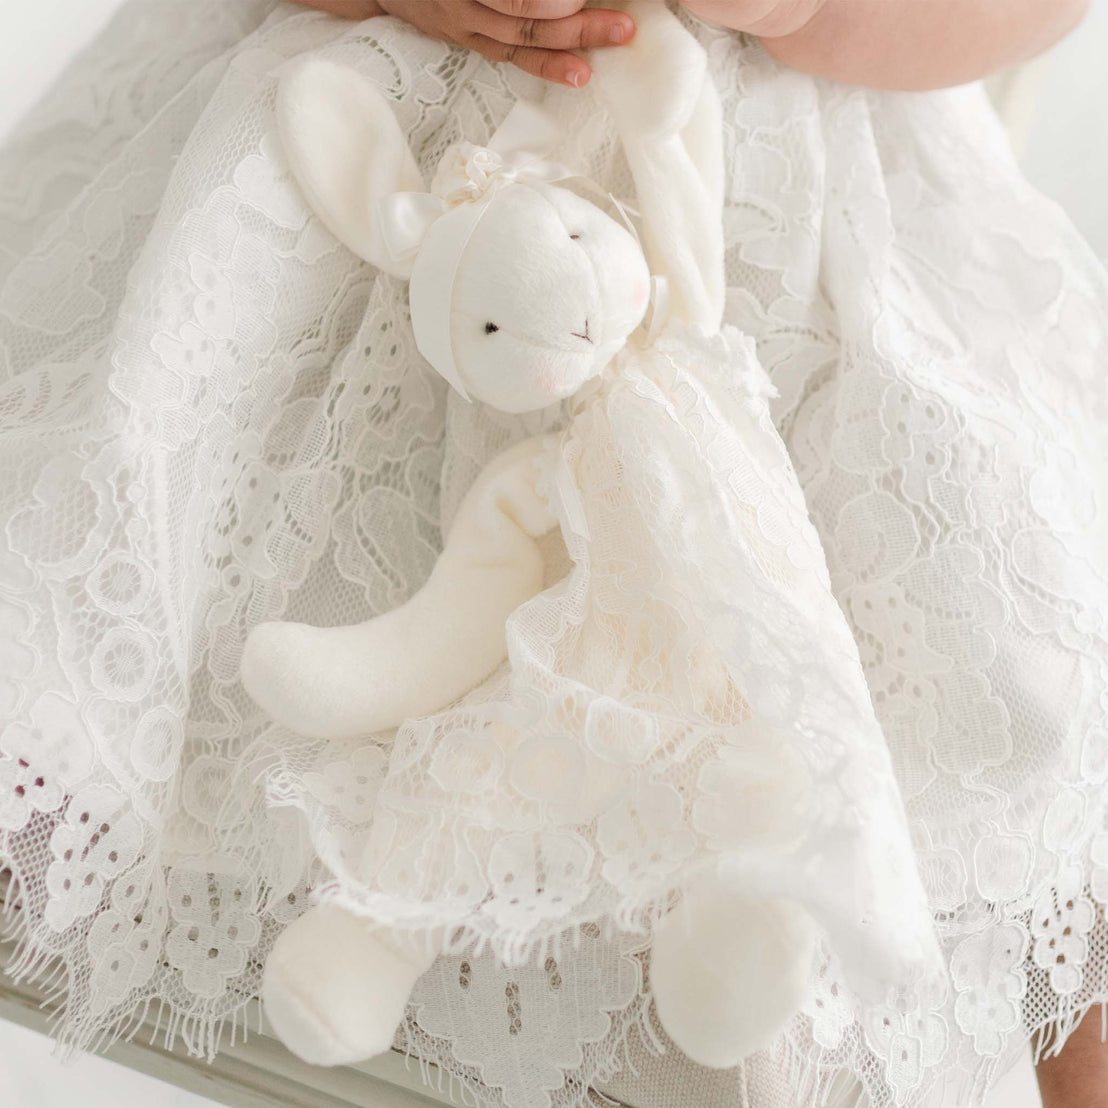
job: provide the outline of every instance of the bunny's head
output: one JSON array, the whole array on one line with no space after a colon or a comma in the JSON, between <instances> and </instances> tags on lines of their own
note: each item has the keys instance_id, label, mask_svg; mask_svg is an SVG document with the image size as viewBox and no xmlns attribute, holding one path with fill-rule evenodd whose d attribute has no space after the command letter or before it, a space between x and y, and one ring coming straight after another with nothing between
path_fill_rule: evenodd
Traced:
<instances>
[{"instance_id":1,"label":"bunny's head","mask_svg":"<svg viewBox=\"0 0 1108 1108\"><path fill-rule=\"evenodd\" d=\"M540 409L571 395L603 370L643 319L650 299L650 274L641 247L629 229L592 202L556 182L570 175L533 152L549 140L549 121L529 105L518 105L488 148L462 143L447 150L428 192L394 114L374 85L354 71L316 57L297 64L283 80L277 109L290 167L314 210L341 241L383 271L409 279L413 328L421 354L459 393L513 414Z\"/></svg>"}]
</instances>

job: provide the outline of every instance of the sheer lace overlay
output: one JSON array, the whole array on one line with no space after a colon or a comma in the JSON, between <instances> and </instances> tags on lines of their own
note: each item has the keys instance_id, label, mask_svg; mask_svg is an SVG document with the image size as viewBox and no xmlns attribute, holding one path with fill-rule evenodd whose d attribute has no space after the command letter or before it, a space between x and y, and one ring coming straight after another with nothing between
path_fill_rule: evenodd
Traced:
<instances>
[{"instance_id":1,"label":"sheer lace overlay","mask_svg":"<svg viewBox=\"0 0 1108 1108\"><path fill-rule=\"evenodd\" d=\"M578 1105L658 1037L649 1009L647 937L623 930L660 889L636 876L678 871L716 838L749 834L735 791L758 786L742 743L681 730L666 735L599 697L557 702L590 718L580 766L543 771L572 748L542 738L499 743L496 683L455 729L482 719L483 746L408 724L394 744L324 749L271 728L237 682L244 633L261 620L350 623L400 604L426 579L457 504L484 463L503 447L541 430L573 436L573 407L520 420L450 398L415 353L403 286L358 263L314 221L284 171L272 113L277 78L290 57L315 49L364 71L389 95L425 171L457 139L484 142L531 81L384 20L351 27L262 0L135 0L2 153L0 174L0 846L16 880L21 972L64 966L64 1037L82 1046L106 1041L154 1004L197 1051L212 1053L253 994L271 941L319 889L381 913L386 880L407 865L461 900L479 896L510 920L513 881L544 889L545 942L523 962L471 947L450 952L419 984L402 1038L481 1102L519 1108ZM659 463L706 473L651 395L778 427L797 475L806 501L754 511L770 551L774 510L810 514L820 542L787 553L790 566L822 565L858 648L873 708L817 677L835 636L813 645L768 593L734 646L754 677L846 728L876 712L888 754L875 739L857 772L892 764L946 964L943 978L877 1007L844 986L843 967L820 955L806 1008L776 1049L719 1078L739 1103L791 1108L846 1071L862 1081L874 1106L920 1105L938 1080L977 1095L1037 1028L1064 1034L1090 1005L1108 1000L1108 601L1106 484L1108 280L1062 214L1022 182L979 90L897 96L838 88L778 68L754 42L697 25L725 104L728 322L756 342L748 379L699 397L660 360L587 438L599 453L572 461L605 475L604 442L642 443L620 459L627 479L583 512L597 552L612 529L657 524L611 547L642 558L603 566L612 641L631 642L619 582L654 573L668 586L694 563L676 543ZM444 783L484 805L502 771L548 811L566 799L542 793L559 780L585 780L538 849L526 807L497 815L519 825L489 852L466 847L466 811L444 805L435 836L412 838L408 800ZM622 198L635 199L606 119L588 94L558 94L574 142L559 154ZM687 522L715 613L659 586L651 619L717 628L731 600L708 513ZM782 742L778 758L811 770L811 818L830 844L857 816L805 749ZM630 657L596 656L671 686L688 670L650 652L648 636ZM556 638L541 597L514 622L518 650ZM550 574L556 589L574 589L582 508L561 500L571 564ZM580 898L582 871L604 874L605 902ZM621 808L606 792L614 777L639 783ZM536 696L552 691L535 653ZM763 367L778 396L757 398ZM359 880L366 853L379 885ZM812 679L789 691L781 674ZM593 820L590 839L567 829Z\"/></svg>"}]
</instances>

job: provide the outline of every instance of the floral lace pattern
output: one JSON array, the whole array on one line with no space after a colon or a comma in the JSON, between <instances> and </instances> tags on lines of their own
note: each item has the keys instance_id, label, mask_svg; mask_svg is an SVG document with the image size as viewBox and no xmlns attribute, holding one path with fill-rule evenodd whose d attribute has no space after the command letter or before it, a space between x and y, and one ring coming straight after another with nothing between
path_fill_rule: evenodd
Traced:
<instances>
[{"instance_id":1,"label":"floral lace pattern","mask_svg":"<svg viewBox=\"0 0 1108 1108\"><path fill-rule=\"evenodd\" d=\"M924 974L931 947L930 925L891 773L842 613L828 590L825 568L783 445L770 418L752 344L730 329L710 337L673 322L648 346L628 345L594 387L573 398L564 434L538 440L540 480L573 564L564 579L514 612L507 627L508 665L455 705L402 725L390 739L388 766L372 809L350 818L345 793L321 799L317 782L348 766L331 744L296 742L271 731L268 740L289 749L278 770L281 799L304 810L314 847L334 879L320 893L389 926L450 928L453 946L473 940L514 964L590 921L642 928L688 876L717 866L721 857L750 895L792 897L825 926L851 984L880 989Z\"/></svg>"},{"instance_id":2,"label":"floral lace pattern","mask_svg":"<svg viewBox=\"0 0 1108 1108\"><path fill-rule=\"evenodd\" d=\"M456 505L485 461L515 440L565 425L563 410L518 420L459 402L417 364L402 286L355 263L311 217L283 171L271 111L276 78L288 58L315 48L368 73L390 96L425 170L455 141L484 142L531 80L383 21L351 27L258 0L137 0L68 76L0 158L0 848L18 883L22 973L61 958L69 978L64 1034L79 1045L103 1041L153 1000L196 1050L209 1052L252 994L273 936L361 846L358 836L411 747L320 750L273 732L237 684L243 637L253 623L277 617L327 624L349 623L400 604L427 576ZM877 1107L922 1104L937 1080L956 1078L977 1096L1037 1028L1066 1033L1090 1005L1108 1000L1108 605L1106 479L1108 280L1062 215L1022 183L980 93L882 94L837 88L779 68L752 41L697 26L725 102L728 321L751 336L779 395L771 408L794 465L892 757L948 968L945 980L876 1008L848 992L839 966L821 957L807 1006L777 1051L752 1058L736 1080L736 1101L791 1108L847 1069ZM619 1068L629 1036L651 1037L648 960L629 941L585 935L516 968L451 953L422 981L404 1035L486 1104L576 1106ZM670 781L656 780L621 807L612 804L587 843L562 832L502 837L488 875L495 912L511 920L514 882L558 871L541 908L555 918L581 896L580 873L594 863L616 884L633 889L644 864L679 872L692 848ZM702 841L785 831L726 801L736 784L758 789L739 752L686 765ZM624 162L588 93L561 98L575 141L558 155L631 200ZM602 699L587 706L589 758L639 770L658 736ZM438 745L423 780L465 778L477 794L506 754L493 736ZM512 771L524 790L550 785L542 767L560 753L536 741L512 752ZM472 861L461 849L450 861L457 896L471 895ZM611 563L611 596L650 566ZM387 858L395 874L419 860L416 842ZM667 660L643 650L636 664L665 673ZM295 803L318 812L312 844ZM677 757L696 748L675 733L663 737Z\"/></svg>"}]
</instances>

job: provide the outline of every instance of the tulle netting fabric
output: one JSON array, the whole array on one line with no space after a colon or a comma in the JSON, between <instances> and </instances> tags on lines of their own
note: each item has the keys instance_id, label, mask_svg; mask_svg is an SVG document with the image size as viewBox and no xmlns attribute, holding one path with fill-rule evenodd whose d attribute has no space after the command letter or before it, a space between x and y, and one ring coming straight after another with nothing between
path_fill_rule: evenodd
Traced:
<instances>
[{"instance_id":1,"label":"tulle netting fabric","mask_svg":"<svg viewBox=\"0 0 1108 1108\"><path fill-rule=\"evenodd\" d=\"M310 216L284 172L272 114L276 79L288 59L316 49L370 74L389 95L426 171L455 140L486 141L517 97L538 92L530 79L420 37L392 20L350 27L263 0L134 0L5 149L0 170L0 825L21 942L16 972L62 971L62 1035L79 1046L103 1044L160 1005L167 1030L210 1055L243 1016L274 938L322 886L354 903L366 894L348 866L355 831L439 774L480 776L483 765L406 742L328 751L274 730L247 699L236 677L245 631L267 618L350 623L399 604L426 578L458 502L488 458L526 435L570 426L569 408L522 419L459 403L417 360L402 286L357 263ZM1108 998L1108 822L1108 680L1105 489L1107 280L1063 214L1023 183L979 89L901 96L845 89L780 69L754 42L696 24L725 104L728 322L750 336L778 395L765 407L789 452L870 692L891 759L945 959L943 977L882 1006L860 1001L843 983L843 967L821 956L805 1010L776 1048L713 1080L738 1104L788 1108L826 1094L844 1070L880 1106L922 1104L940 1082L976 1098L1037 1030L1056 1046L1087 1008ZM402 1039L475 1101L521 1108L581 1105L661 1037L649 1010L647 936L583 921L522 963L502 966L490 951L452 951L420 982ZM693 757L685 780L659 782L587 844L596 865L632 888L637 866L681 868L693 849L674 816L682 784L709 801L735 786ZM629 177L602 111L565 94L572 146L561 154L619 197L633 198ZM632 745L641 731L597 708L596 741ZM551 848L572 886L577 846ZM651 571L647 559L616 568L613 578ZM829 804L825 831L852 814ZM705 1075L681 1062L693 1088Z\"/></svg>"}]
</instances>

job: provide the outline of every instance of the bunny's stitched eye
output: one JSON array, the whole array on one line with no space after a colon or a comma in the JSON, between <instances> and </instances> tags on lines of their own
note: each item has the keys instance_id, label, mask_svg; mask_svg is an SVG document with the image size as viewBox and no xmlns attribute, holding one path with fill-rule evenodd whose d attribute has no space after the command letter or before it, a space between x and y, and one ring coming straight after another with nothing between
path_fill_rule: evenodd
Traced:
<instances>
[{"instance_id":1,"label":"bunny's stitched eye","mask_svg":"<svg viewBox=\"0 0 1108 1108\"><path fill-rule=\"evenodd\" d=\"M491 334L495 333L499 331L499 326L492 322L487 322L484 329L486 334Z\"/></svg>"},{"instance_id":2,"label":"bunny's stitched eye","mask_svg":"<svg viewBox=\"0 0 1108 1108\"><path fill-rule=\"evenodd\" d=\"M582 237L580 233L573 233L569 236L571 240L578 240Z\"/></svg>"}]
</instances>

